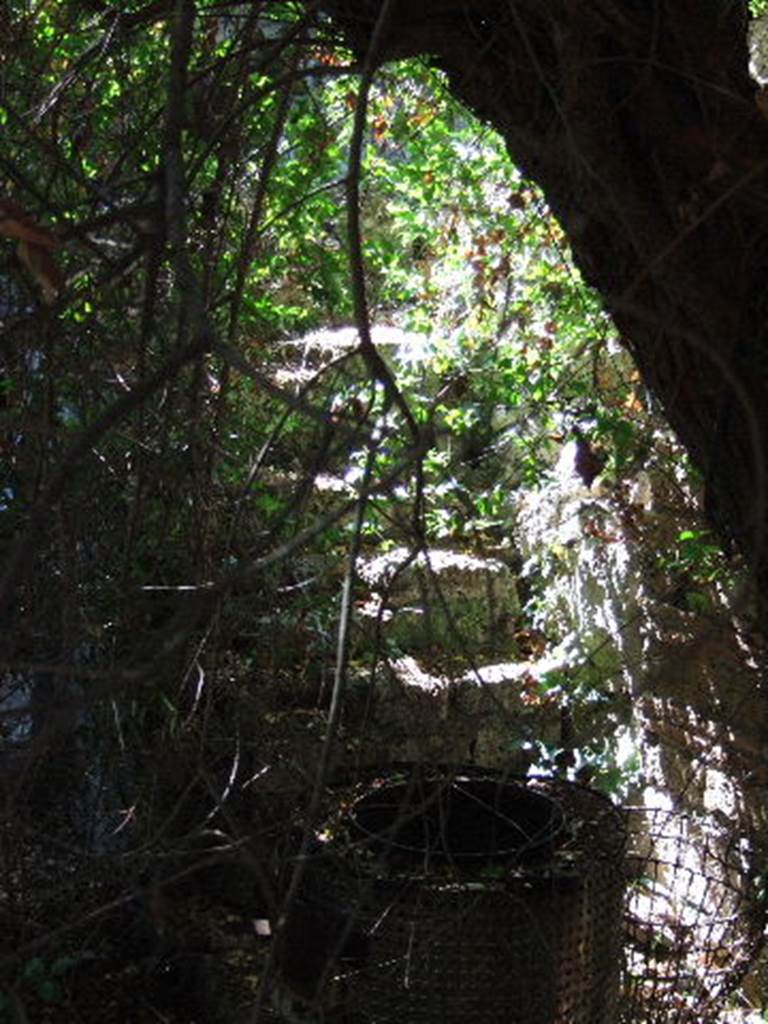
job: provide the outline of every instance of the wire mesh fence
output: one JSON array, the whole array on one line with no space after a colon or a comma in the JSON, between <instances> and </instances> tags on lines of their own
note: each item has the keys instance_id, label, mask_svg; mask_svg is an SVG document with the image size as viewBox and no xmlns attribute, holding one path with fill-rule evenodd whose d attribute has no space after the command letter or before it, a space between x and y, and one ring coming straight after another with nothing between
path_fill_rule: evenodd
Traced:
<instances>
[{"instance_id":1,"label":"wire mesh fence","mask_svg":"<svg viewBox=\"0 0 768 1024\"><path fill-rule=\"evenodd\" d=\"M763 941L764 913L751 860L753 848L749 838L713 816L697 816L664 809L630 808L627 812L629 842L626 857L628 881L625 926L621 1021L631 1024L685 1024L719 1020L725 1002L755 961Z\"/></svg>"}]
</instances>

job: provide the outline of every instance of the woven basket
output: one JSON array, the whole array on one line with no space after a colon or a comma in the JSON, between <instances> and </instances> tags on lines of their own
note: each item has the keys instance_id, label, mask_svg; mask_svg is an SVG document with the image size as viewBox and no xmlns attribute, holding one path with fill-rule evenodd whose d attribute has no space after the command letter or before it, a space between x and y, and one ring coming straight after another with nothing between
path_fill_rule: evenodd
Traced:
<instances>
[{"instance_id":1,"label":"woven basket","mask_svg":"<svg viewBox=\"0 0 768 1024\"><path fill-rule=\"evenodd\" d=\"M454 1024L615 1024L621 959L624 831L622 818L608 800L584 788L555 781L505 779L488 774L418 768L382 777L345 803L326 831L321 851L308 874L307 900L343 909L354 932L367 935L367 956L348 970L339 964L350 1011L373 1024Z\"/></svg>"}]
</instances>

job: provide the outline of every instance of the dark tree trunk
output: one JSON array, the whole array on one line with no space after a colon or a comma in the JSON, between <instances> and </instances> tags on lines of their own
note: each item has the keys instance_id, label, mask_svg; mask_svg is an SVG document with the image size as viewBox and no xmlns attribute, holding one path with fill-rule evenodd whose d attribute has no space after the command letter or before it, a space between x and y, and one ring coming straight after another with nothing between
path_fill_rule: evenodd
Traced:
<instances>
[{"instance_id":1,"label":"dark tree trunk","mask_svg":"<svg viewBox=\"0 0 768 1024\"><path fill-rule=\"evenodd\" d=\"M705 476L709 512L718 526L735 540L756 572L763 597L768 599L768 387L768 125L755 103L756 89L747 72L746 3L731 0L396 0L384 29L380 60L426 53L448 74L454 94L503 135L512 158L543 190L566 231L582 274L602 295L645 380L663 406L665 415ZM360 54L366 52L382 0L323 0L321 6Z\"/></svg>"}]
</instances>

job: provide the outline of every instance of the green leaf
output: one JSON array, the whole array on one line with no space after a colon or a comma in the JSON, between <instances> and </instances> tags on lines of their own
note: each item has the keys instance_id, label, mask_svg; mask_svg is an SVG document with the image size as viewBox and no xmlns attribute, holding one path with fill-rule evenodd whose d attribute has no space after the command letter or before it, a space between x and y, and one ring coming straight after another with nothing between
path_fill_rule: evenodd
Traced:
<instances>
[{"instance_id":1,"label":"green leaf","mask_svg":"<svg viewBox=\"0 0 768 1024\"><path fill-rule=\"evenodd\" d=\"M51 1003L58 1003L62 1001L63 995L63 991L60 985L51 978L47 978L40 983L37 988L38 995L46 1002Z\"/></svg>"},{"instance_id":2,"label":"green leaf","mask_svg":"<svg viewBox=\"0 0 768 1024\"><path fill-rule=\"evenodd\" d=\"M58 958L52 962L49 973L53 976L60 976L66 973L78 965L83 958L69 955Z\"/></svg>"},{"instance_id":3,"label":"green leaf","mask_svg":"<svg viewBox=\"0 0 768 1024\"><path fill-rule=\"evenodd\" d=\"M46 967L42 958L33 958L26 962L22 975L25 980L36 982L40 980L46 976Z\"/></svg>"}]
</instances>

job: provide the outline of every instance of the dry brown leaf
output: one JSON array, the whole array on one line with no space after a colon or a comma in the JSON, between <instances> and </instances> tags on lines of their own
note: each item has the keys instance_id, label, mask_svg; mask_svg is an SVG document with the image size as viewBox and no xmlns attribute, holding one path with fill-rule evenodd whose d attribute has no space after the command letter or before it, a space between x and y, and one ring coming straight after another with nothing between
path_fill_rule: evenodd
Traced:
<instances>
[{"instance_id":1,"label":"dry brown leaf","mask_svg":"<svg viewBox=\"0 0 768 1024\"><path fill-rule=\"evenodd\" d=\"M52 256L48 248L25 240L20 240L17 247L17 253L20 260L33 276L40 286L43 294L43 301L47 304L52 304L58 297L65 285L65 277Z\"/></svg>"},{"instance_id":2,"label":"dry brown leaf","mask_svg":"<svg viewBox=\"0 0 768 1024\"><path fill-rule=\"evenodd\" d=\"M65 277L51 254L51 250L58 248L60 242L48 229L40 225L21 207L11 199L4 198L0 200L0 236L18 239L17 254L21 262L29 271L41 287L44 302L49 304L53 303L65 286Z\"/></svg>"},{"instance_id":3,"label":"dry brown leaf","mask_svg":"<svg viewBox=\"0 0 768 1024\"><path fill-rule=\"evenodd\" d=\"M58 248L59 240L47 229L39 225L16 203L7 199L0 199L0 235L18 239L48 249Z\"/></svg>"}]
</instances>

